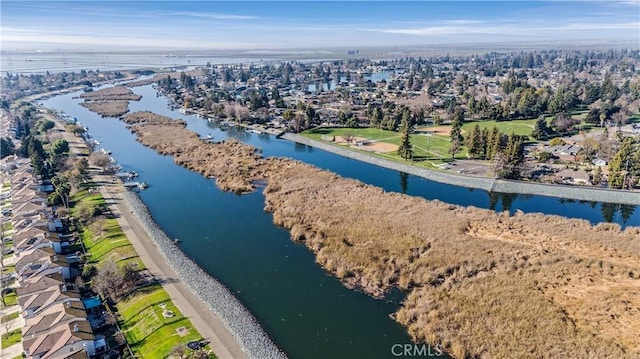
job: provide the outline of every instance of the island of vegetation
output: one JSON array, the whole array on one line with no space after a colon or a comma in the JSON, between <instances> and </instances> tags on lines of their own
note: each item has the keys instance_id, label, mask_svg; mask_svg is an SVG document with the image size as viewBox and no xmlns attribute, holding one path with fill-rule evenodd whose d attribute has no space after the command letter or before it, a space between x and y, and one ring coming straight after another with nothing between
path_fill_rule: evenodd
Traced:
<instances>
[{"instance_id":1,"label":"island of vegetation","mask_svg":"<svg viewBox=\"0 0 640 359\"><path fill-rule=\"evenodd\" d=\"M141 96L135 94L129 89L123 86L116 86L112 87L108 87L100 90L82 93L84 94L79 96L85 100L81 105L105 117L119 117L127 113L129 101L136 101L140 100Z\"/></svg>"},{"instance_id":2,"label":"island of vegetation","mask_svg":"<svg viewBox=\"0 0 640 359\"><path fill-rule=\"evenodd\" d=\"M221 188L242 193L256 187L257 181L266 182L264 191L267 210L273 213L274 222L289 229L293 240L302 242L315 253L318 263L342 280L348 287L359 289L381 299L392 286L408 291L408 297L394 316L417 342L439 344L456 357L538 357L553 353L563 357L633 357L640 354L640 324L637 309L640 304L640 230L636 228L621 229L615 224L592 225L586 221L538 214L508 214L470 207L461 207L385 191L291 159L261 157L255 148L232 140L213 143L186 129L184 122L148 112L128 114L123 119L143 144L163 154L173 156L176 162L190 169L215 178Z\"/></svg>"}]
</instances>

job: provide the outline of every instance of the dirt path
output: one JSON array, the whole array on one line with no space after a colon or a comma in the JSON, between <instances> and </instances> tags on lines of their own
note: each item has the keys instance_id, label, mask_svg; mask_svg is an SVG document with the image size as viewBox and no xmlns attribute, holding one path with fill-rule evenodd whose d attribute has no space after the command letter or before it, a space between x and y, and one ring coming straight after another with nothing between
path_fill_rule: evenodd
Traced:
<instances>
[{"instance_id":1,"label":"dirt path","mask_svg":"<svg viewBox=\"0 0 640 359\"><path fill-rule=\"evenodd\" d=\"M134 247L140 258L149 270L160 282L176 305L191 322L205 340L210 341L210 345L218 358L246 358L247 356L233 335L223 324L218 317L191 292L178 278L176 274L163 258L157 248L141 225L128 208L124 202L122 194L125 189L120 183L112 181L112 176L93 174L93 178L98 185L101 193L125 234ZM85 147L81 138L64 131L64 124L57 120L55 130L58 130L69 143L71 151L78 154ZM48 118L55 120L52 115Z\"/></svg>"}]
</instances>

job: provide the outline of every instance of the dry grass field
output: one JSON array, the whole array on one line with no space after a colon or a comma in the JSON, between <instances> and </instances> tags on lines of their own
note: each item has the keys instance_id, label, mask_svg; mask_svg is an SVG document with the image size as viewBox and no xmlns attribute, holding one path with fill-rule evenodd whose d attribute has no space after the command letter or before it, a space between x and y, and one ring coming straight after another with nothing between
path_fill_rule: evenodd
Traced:
<instances>
[{"instance_id":1,"label":"dry grass field","mask_svg":"<svg viewBox=\"0 0 640 359\"><path fill-rule=\"evenodd\" d=\"M79 96L84 99L84 102L80 104L90 110L97 113L104 117L119 117L125 115L128 111L128 107L129 101L139 101L142 96L134 94L130 89L123 86L115 86L91 92L86 92Z\"/></svg>"},{"instance_id":2,"label":"dry grass field","mask_svg":"<svg viewBox=\"0 0 640 359\"><path fill-rule=\"evenodd\" d=\"M128 101L94 101L90 102L84 102L79 104L84 107L85 107L91 111L95 112L104 117L118 117L122 116L128 112Z\"/></svg>"},{"instance_id":3,"label":"dry grass field","mask_svg":"<svg viewBox=\"0 0 640 359\"><path fill-rule=\"evenodd\" d=\"M173 155L178 164L215 178L221 189L239 192L251 191L253 181L264 180L268 184L264 191L267 210L273 213L274 222L290 230L292 239L303 243L315 253L317 262L351 288L356 288L381 298L390 288L396 286L409 293L395 317L417 342L439 343L456 358L529 358L552 357L575 358L638 358L640 352L640 227L623 230L612 224L592 225L586 221L538 214L518 214L514 216L471 207L462 207L385 191L294 160L278 158L262 159L253 147L231 140L216 145L202 140L181 122L150 113L134 113L123 118L141 142L163 154Z\"/></svg>"}]
</instances>

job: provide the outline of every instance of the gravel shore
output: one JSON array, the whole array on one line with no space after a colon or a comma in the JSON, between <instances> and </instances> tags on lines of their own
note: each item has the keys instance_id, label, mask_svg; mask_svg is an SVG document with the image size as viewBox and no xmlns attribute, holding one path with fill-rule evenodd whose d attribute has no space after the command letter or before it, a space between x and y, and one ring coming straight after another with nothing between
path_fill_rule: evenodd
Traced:
<instances>
[{"instance_id":1,"label":"gravel shore","mask_svg":"<svg viewBox=\"0 0 640 359\"><path fill-rule=\"evenodd\" d=\"M265 359L270 358L286 358L285 354L275 345L253 316L230 292L227 288L203 270L183 253L157 224L153 219L148 209L136 193L126 191L122 194L126 204L148 234L166 261L177 274L182 282L213 312L218 316L228 329L236 338L249 358Z\"/></svg>"},{"instance_id":2,"label":"gravel shore","mask_svg":"<svg viewBox=\"0 0 640 359\"><path fill-rule=\"evenodd\" d=\"M392 161L314 140L296 134L288 133L280 137L284 139L307 145L350 158L364 162L414 175L438 182L471 188L475 188L493 192L529 194L578 200L615 203L634 205L640 205L640 191L625 191L590 187L555 185L517 181L457 175L435 171Z\"/></svg>"}]
</instances>

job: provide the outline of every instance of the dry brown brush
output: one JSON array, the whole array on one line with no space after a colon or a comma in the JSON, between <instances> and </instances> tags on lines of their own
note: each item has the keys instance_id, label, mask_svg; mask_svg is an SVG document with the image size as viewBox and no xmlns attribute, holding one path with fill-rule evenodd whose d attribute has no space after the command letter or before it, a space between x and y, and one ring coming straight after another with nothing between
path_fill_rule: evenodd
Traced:
<instances>
[{"instance_id":1,"label":"dry brown brush","mask_svg":"<svg viewBox=\"0 0 640 359\"><path fill-rule=\"evenodd\" d=\"M592 225L586 221L538 214L510 215L472 207L462 207L385 191L290 159L274 158L262 159L253 147L231 140L216 144L205 142L186 128L184 123L150 113L137 113L126 116L125 120L141 142L163 154L173 155L178 164L215 178L222 189L240 192L250 191L255 180L265 180L268 184L264 190L267 210L273 213L274 222L289 229L293 240L304 242L316 255L318 263L341 279L349 288L357 288L381 298L393 285L406 290L409 295L395 316L416 341L442 345L456 357L506 358L572 357L639 357L640 350L640 228L629 228L624 231L612 224Z\"/></svg>"},{"instance_id":2,"label":"dry brown brush","mask_svg":"<svg viewBox=\"0 0 640 359\"><path fill-rule=\"evenodd\" d=\"M104 117L118 117L122 116L128 112L128 107L129 101L139 101L141 96L133 93L131 90L123 86L115 86L95 91L83 93L80 97L84 99L84 102L80 104L90 110L97 113Z\"/></svg>"}]
</instances>

